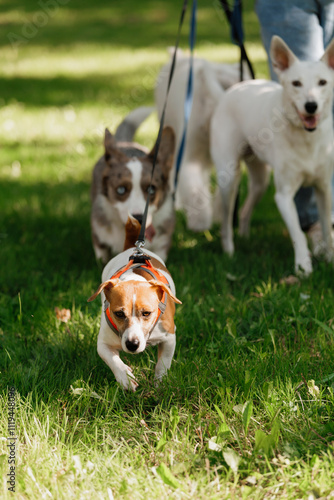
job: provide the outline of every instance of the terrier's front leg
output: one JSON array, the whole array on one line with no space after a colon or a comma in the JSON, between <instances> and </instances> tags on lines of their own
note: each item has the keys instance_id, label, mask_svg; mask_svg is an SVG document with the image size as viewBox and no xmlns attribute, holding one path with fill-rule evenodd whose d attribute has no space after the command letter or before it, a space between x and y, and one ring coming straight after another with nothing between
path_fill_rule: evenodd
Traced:
<instances>
[{"instance_id":1,"label":"terrier's front leg","mask_svg":"<svg viewBox=\"0 0 334 500\"><path fill-rule=\"evenodd\" d=\"M170 368L174 353L176 344L176 338L175 334L168 334L166 340L158 345L158 361L155 368L155 372L156 384L160 382L162 378L166 375L169 368Z\"/></svg>"},{"instance_id":2,"label":"terrier's front leg","mask_svg":"<svg viewBox=\"0 0 334 500\"><path fill-rule=\"evenodd\" d=\"M97 350L99 355L103 359L113 372L118 383L120 383L124 389L130 389L134 392L138 386L138 384L134 376L133 377L132 369L121 360L119 354L119 350L114 349L109 345L102 342L98 343Z\"/></svg>"}]
</instances>

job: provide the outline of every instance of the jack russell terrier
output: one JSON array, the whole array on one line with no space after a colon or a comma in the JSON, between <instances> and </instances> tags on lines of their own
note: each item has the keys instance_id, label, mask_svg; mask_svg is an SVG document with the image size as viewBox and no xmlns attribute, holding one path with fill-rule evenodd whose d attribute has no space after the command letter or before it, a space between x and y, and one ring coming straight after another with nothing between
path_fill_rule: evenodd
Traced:
<instances>
[{"instance_id":1,"label":"jack russell terrier","mask_svg":"<svg viewBox=\"0 0 334 500\"><path fill-rule=\"evenodd\" d=\"M135 391L138 385L131 368L120 359L119 352L122 350L128 353L136 354L144 351L147 345L158 345L158 361L155 368L155 376L157 383L166 374L171 365L176 343L175 334L176 328L174 324L175 303L182 303L175 297L175 285L161 258L152 252L145 250L144 258L133 258L136 251L134 247L140 232L140 223L130 216L126 224L126 238L124 246L124 251L112 259L105 267L102 274L102 283L97 290L87 301L92 301L101 293L102 307L101 321L97 344L98 353L110 368L123 388Z\"/></svg>"},{"instance_id":2,"label":"jack russell terrier","mask_svg":"<svg viewBox=\"0 0 334 500\"><path fill-rule=\"evenodd\" d=\"M106 128L104 141L105 153L96 164L93 171L91 194L92 203L91 216L91 228L93 245L96 258L106 264L111 257L122 251L125 235L125 226L129 213L141 222L149 188L151 193L146 232L147 247L158 254L162 259L166 259L170 246L175 223L175 213L172 192L170 186L170 173L172 168L175 145L174 131L169 127L165 127L163 131L152 183L151 178L152 166L155 148L150 152L144 147L132 142L135 131L140 124L151 113L152 108L141 107L129 114L119 126L114 137Z\"/></svg>"},{"instance_id":3,"label":"jack russell terrier","mask_svg":"<svg viewBox=\"0 0 334 500\"><path fill-rule=\"evenodd\" d=\"M334 39L319 62L304 62L299 60L280 37L274 36L271 43L271 59L275 70L279 77L280 84L262 80L256 80L240 83L223 93L211 121L211 154L217 169L217 177L223 205L222 247L231 256L234 252L232 218L240 177L240 158L244 159L249 171L249 186L248 195L241 211L239 233L248 236L252 211L268 185L268 164L272 166L276 191L275 201L289 232L294 250L296 272L302 271L306 275L312 272L312 264L306 237L301 229L294 200L297 190L302 186L314 186L328 261L333 258L333 246L331 234L331 180L333 173L333 126L332 113L334 78Z\"/></svg>"},{"instance_id":4,"label":"jack russell terrier","mask_svg":"<svg viewBox=\"0 0 334 500\"><path fill-rule=\"evenodd\" d=\"M182 163L178 179L175 202L175 208L185 210L188 229L196 231L204 231L210 229L216 212L221 212L215 208L216 199L211 192L212 161L210 155L210 120L223 90L238 82L240 78L240 65L217 63L194 57L193 64L193 103L187 130L187 135ZM189 56L178 49L174 74L169 93L165 116L165 124L172 127L176 136L176 150L178 151L182 137L184 124L184 103L186 94L189 68ZM158 76L155 91L155 100L159 118L162 113L167 87L171 61L169 61L161 70ZM244 79L251 78L248 67L244 64ZM172 171L174 178L175 164ZM174 52L170 51L170 56Z\"/></svg>"}]
</instances>

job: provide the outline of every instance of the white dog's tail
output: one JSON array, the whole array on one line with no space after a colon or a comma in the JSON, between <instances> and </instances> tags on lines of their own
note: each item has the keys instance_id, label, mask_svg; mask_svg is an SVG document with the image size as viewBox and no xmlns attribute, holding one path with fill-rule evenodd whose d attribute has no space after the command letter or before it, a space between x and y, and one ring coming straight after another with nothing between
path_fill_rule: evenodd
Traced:
<instances>
[{"instance_id":1,"label":"white dog's tail","mask_svg":"<svg viewBox=\"0 0 334 500\"><path fill-rule=\"evenodd\" d=\"M205 86L212 98L217 102L221 98L224 93L224 89L221 84L217 77L216 73L210 64L205 61L204 60L200 69L201 76L205 83Z\"/></svg>"},{"instance_id":2,"label":"white dog's tail","mask_svg":"<svg viewBox=\"0 0 334 500\"><path fill-rule=\"evenodd\" d=\"M127 115L118 127L115 134L115 138L117 142L132 142L134 136L137 129L146 118L154 111L155 107L144 107L144 106L135 109Z\"/></svg>"}]
</instances>

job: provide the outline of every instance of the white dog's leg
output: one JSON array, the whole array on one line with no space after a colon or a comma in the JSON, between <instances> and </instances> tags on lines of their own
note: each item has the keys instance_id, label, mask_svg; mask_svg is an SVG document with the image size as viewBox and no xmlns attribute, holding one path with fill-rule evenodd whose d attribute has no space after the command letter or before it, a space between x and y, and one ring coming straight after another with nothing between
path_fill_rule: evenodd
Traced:
<instances>
[{"instance_id":1,"label":"white dog's leg","mask_svg":"<svg viewBox=\"0 0 334 500\"><path fill-rule=\"evenodd\" d=\"M229 128L231 121L225 108L225 103L223 99L219 108L220 112L214 114L211 122L210 139L210 149L212 160L216 167L217 175L217 181L221 195L222 207L222 219L221 237L223 250L230 255L234 253L233 230L233 216L240 178L240 164L239 159L242 155L245 148L245 144L242 135L239 131L238 127L234 125Z\"/></svg>"},{"instance_id":2,"label":"white dog's leg","mask_svg":"<svg viewBox=\"0 0 334 500\"><path fill-rule=\"evenodd\" d=\"M159 344L158 347L158 361L155 368L155 378L158 383L167 372L171 365L175 349L176 343L176 338L175 334L169 334L166 341Z\"/></svg>"},{"instance_id":3,"label":"white dog's leg","mask_svg":"<svg viewBox=\"0 0 334 500\"><path fill-rule=\"evenodd\" d=\"M234 251L233 232L233 216L240 178L240 166L238 161L234 160L226 160L223 164L219 156L215 160L217 171L217 179L221 195L222 205L222 215L223 219L221 231L221 234L223 250L230 255L233 255Z\"/></svg>"},{"instance_id":4,"label":"white dog's leg","mask_svg":"<svg viewBox=\"0 0 334 500\"><path fill-rule=\"evenodd\" d=\"M249 236L251 215L255 206L260 200L268 185L269 179L269 168L266 164L259 160L256 156L252 155L244 158L249 171L248 188L248 194L246 200L241 209L240 215L239 232L240 236Z\"/></svg>"},{"instance_id":5,"label":"white dog's leg","mask_svg":"<svg viewBox=\"0 0 334 500\"><path fill-rule=\"evenodd\" d=\"M286 225L291 238L295 254L295 271L298 273L301 267L306 276L312 272L312 264L309 250L307 244L307 238L301 229L295 204L293 200L293 196L296 193L276 191L275 198L277 206Z\"/></svg>"},{"instance_id":6,"label":"white dog's leg","mask_svg":"<svg viewBox=\"0 0 334 500\"><path fill-rule=\"evenodd\" d=\"M326 186L320 187L315 187L315 191L320 220L325 248L325 256L328 261L333 260L333 248L332 233L331 210L331 203L332 205L331 196L331 183Z\"/></svg>"},{"instance_id":7,"label":"white dog's leg","mask_svg":"<svg viewBox=\"0 0 334 500\"><path fill-rule=\"evenodd\" d=\"M186 214L188 228L194 231L204 231L211 228L212 220L212 195L210 191L210 168L201 161L186 159L181 167L178 182L176 197L176 208L180 208L184 210Z\"/></svg>"},{"instance_id":8,"label":"white dog's leg","mask_svg":"<svg viewBox=\"0 0 334 500\"><path fill-rule=\"evenodd\" d=\"M121 360L119 356L119 351L113 348L107 344L102 342L98 342L97 349L99 355L105 362L113 372L116 379L122 386L125 389L130 389L133 391L135 391L138 385L132 372L132 369Z\"/></svg>"}]
</instances>

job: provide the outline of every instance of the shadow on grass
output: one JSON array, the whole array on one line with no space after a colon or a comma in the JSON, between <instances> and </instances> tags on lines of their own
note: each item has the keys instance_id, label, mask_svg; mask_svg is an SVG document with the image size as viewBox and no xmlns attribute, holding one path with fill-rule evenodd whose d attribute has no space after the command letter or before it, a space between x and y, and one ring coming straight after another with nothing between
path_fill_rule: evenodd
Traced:
<instances>
[{"instance_id":1,"label":"shadow on grass","mask_svg":"<svg viewBox=\"0 0 334 500\"><path fill-rule=\"evenodd\" d=\"M82 44L109 44L114 46L143 47L165 47L173 44L176 38L182 3L178 0L171 0L167 2L148 0L141 2L133 0L128 0L108 5L102 0L98 0L93 4L86 0L40 0L40 2L17 0L13 2L1 2L0 11L7 14L7 19L0 29L1 46L11 44L15 48L25 47L30 43L36 45L51 48ZM197 36L198 41L208 40L212 43L230 43L230 29L218 2L213 2L205 7L199 6ZM244 22L247 41L258 41L259 37L258 24L254 12L254 1L244 3ZM188 26L189 12L183 30L183 41L187 45Z\"/></svg>"},{"instance_id":2,"label":"shadow on grass","mask_svg":"<svg viewBox=\"0 0 334 500\"><path fill-rule=\"evenodd\" d=\"M1 261L7 263L4 267L2 276L3 284L2 291L11 295L17 293L20 289L31 286L34 276L38 279L43 276L46 281L53 280L55 276L62 276L65 281L68 275L77 276L82 270L95 269L96 265L90 239L90 224L89 220L90 202L90 184L78 181L51 185L47 182L28 185L7 181L0 183L0 190L7 193L8 200L15 200L12 206L3 206L3 213L7 215L1 220L1 243L0 247Z\"/></svg>"},{"instance_id":3,"label":"shadow on grass","mask_svg":"<svg viewBox=\"0 0 334 500\"><path fill-rule=\"evenodd\" d=\"M85 103L85 106L93 106L98 103L100 107L104 103L108 110L118 104L134 107L153 102L153 93L154 81L151 77L152 85L149 89L145 82L147 78L144 74L142 83L134 73L131 80L131 72L115 75L75 78L58 77L52 78L21 77L9 78L0 77L0 92L2 104L6 105L16 101L35 108L54 106L59 107L69 105L76 106Z\"/></svg>"}]
</instances>

